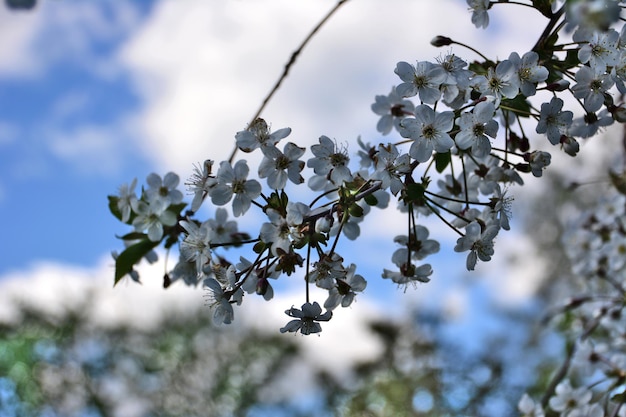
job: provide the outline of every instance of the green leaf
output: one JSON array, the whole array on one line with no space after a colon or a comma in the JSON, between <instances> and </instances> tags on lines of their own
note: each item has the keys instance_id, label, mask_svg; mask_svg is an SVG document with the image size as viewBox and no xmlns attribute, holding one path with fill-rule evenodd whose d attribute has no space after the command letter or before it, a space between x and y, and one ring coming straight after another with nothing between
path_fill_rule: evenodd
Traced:
<instances>
[{"instance_id":1,"label":"green leaf","mask_svg":"<svg viewBox=\"0 0 626 417\"><path fill-rule=\"evenodd\" d=\"M378 203L378 199L372 194L368 194L363 198L366 203L371 206L376 206Z\"/></svg>"},{"instance_id":2,"label":"green leaf","mask_svg":"<svg viewBox=\"0 0 626 417\"><path fill-rule=\"evenodd\" d=\"M559 39L558 32L553 32L549 37L545 39L537 45L536 51L539 57L539 61L542 62L545 67L548 68L551 73L554 72L553 65L554 67L554 62L559 62L559 60L554 58L554 47Z\"/></svg>"},{"instance_id":3,"label":"green leaf","mask_svg":"<svg viewBox=\"0 0 626 417\"><path fill-rule=\"evenodd\" d=\"M488 73L488 69L491 67L495 68L496 65L494 61L488 60L487 61L481 62L475 61L469 64L469 70L474 72L478 75L487 75Z\"/></svg>"},{"instance_id":4,"label":"green leaf","mask_svg":"<svg viewBox=\"0 0 626 417\"><path fill-rule=\"evenodd\" d=\"M451 155L450 151L445 153L436 153L435 158L435 164L436 170L438 173L442 173L451 161Z\"/></svg>"},{"instance_id":5,"label":"green leaf","mask_svg":"<svg viewBox=\"0 0 626 417\"><path fill-rule=\"evenodd\" d=\"M168 233L167 232L167 237L165 240L164 247L165 249L169 249L173 246L178 242L179 235L177 234L173 234L169 231L177 227L176 224L175 226L169 227L166 229Z\"/></svg>"},{"instance_id":6,"label":"green leaf","mask_svg":"<svg viewBox=\"0 0 626 417\"><path fill-rule=\"evenodd\" d=\"M353 204L349 207L348 211L351 216L356 217L362 217L364 212L363 208L357 204Z\"/></svg>"},{"instance_id":7,"label":"green leaf","mask_svg":"<svg viewBox=\"0 0 626 417\"><path fill-rule=\"evenodd\" d=\"M611 397L611 401L621 404L625 404L626 402L626 392L622 392Z\"/></svg>"},{"instance_id":8,"label":"green leaf","mask_svg":"<svg viewBox=\"0 0 626 417\"><path fill-rule=\"evenodd\" d=\"M119 239L124 240L130 241L139 240L147 238L147 234L140 232L131 232L121 236L122 237L117 236Z\"/></svg>"},{"instance_id":9,"label":"green leaf","mask_svg":"<svg viewBox=\"0 0 626 417\"><path fill-rule=\"evenodd\" d=\"M571 49L567 51L566 57L564 61L562 61L562 65L564 70L573 68L579 66L578 51L577 49Z\"/></svg>"},{"instance_id":10,"label":"green leaf","mask_svg":"<svg viewBox=\"0 0 626 417\"><path fill-rule=\"evenodd\" d=\"M258 241L253 247L253 251L258 254L261 254L266 248L266 244L262 241Z\"/></svg>"},{"instance_id":11,"label":"green leaf","mask_svg":"<svg viewBox=\"0 0 626 417\"><path fill-rule=\"evenodd\" d=\"M149 252L157 246L160 242L154 242L147 239L145 239L127 248L117 257L115 265L115 277L114 286L120 281L120 279L132 271L134 266Z\"/></svg>"},{"instance_id":12,"label":"green leaf","mask_svg":"<svg viewBox=\"0 0 626 417\"><path fill-rule=\"evenodd\" d=\"M118 208L118 203L119 199L118 197L109 195L107 198L108 198L109 202L109 209L110 211L118 220L122 221L122 214L120 210Z\"/></svg>"},{"instance_id":13,"label":"green leaf","mask_svg":"<svg viewBox=\"0 0 626 417\"><path fill-rule=\"evenodd\" d=\"M621 173L617 173L610 170L608 172L611 182L616 189L622 194L626 195L626 171Z\"/></svg>"},{"instance_id":14,"label":"green leaf","mask_svg":"<svg viewBox=\"0 0 626 417\"><path fill-rule=\"evenodd\" d=\"M522 94L518 94L515 98L511 99L503 99L501 102L501 107L512 110L516 114L521 117L529 117L530 111L531 111L530 104Z\"/></svg>"},{"instance_id":15,"label":"green leaf","mask_svg":"<svg viewBox=\"0 0 626 417\"><path fill-rule=\"evenodd\" d=\"M181 213L181 212L187 205L187 203L181 202L182 203L170 205L167 209L168 211L172 212L177 215Z\"/></svg>"},{"instance_id":16,"label":"green leaf","mask_svg":"<svg viewBox=\"0 0 626 417\"><path fill-rule=\"evenodd\" d=\"M413 203L414 205L421 206L425 204L424 194L425 192L425 188L422 184L416 183L411 183L413 184L408 184L404 192L403 199L407 205Z\"/></svg>"}]
</instances>

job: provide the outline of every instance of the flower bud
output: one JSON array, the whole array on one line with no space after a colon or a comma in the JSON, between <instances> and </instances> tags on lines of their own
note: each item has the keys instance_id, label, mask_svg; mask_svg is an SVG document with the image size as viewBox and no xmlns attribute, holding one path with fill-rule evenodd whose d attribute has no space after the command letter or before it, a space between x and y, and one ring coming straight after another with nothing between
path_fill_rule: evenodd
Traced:
<instances>
[{"instance_id":1,"label":"flower bud","mask_svg":"<svg viewBox=\"0 0 626 417\"><path fill-rule=\"evenodd\" d=\"M443 36L439 35L432 39L430 43L432 45L436 47L440 47L449 45L453 43L453 39Z\"/></svg>"},{"instance_id":2,"label":"flower bud","mask_svg":"<svg viewBox=\"0 0 626 417\"><path fill-rule=\"evenodd\" d=\"M614 120L620 123L626 123L626 108L619 106L620 107L615 107L611 112L613 116Z\"/></svg>"},{"instance_id":3,"label":"flower bud","mask_svg":"<svg viewBox=\"0 0 626 417\"><path fill-rule=\"evenodd\" d=\"M566 136L567 135L562 135L560 139L561 144L564 151L565 152L569 155L573 157L576 156L580 149L578 142L572 137Z\"/></svg>"},{"instance_id":4,"label":"flower bud","mask_svg":"<svg viewBox=\"0 0 626 417\"><path fill-rule=\"evenodd\" d=\"M266 294L269 287L269 283L267 279L265 278L259 278L257 282L256 289L255 289L257 294L263 296Z\"/></svg>"},{"instance_id":5,"label":"flower bud","mask_svg":"<svg viewBox=\"0 0 626 417\"><path fill-rule=\"evenodd\" d=\"M569 88L570 83L566 80L562 79L558 80L558 81L551 83L546 86L546 89L550 91L557 91L555 92L563 91Z\"/></svg>"},{"instance_id":6,"label":"flower bud","mask_svg":"<svg viewBox=\"0 0 626 417\"><path fill-rule=\"evenodd\" d=\"M318 233L325 233L329 232L332 224L331 219L328 217L322 217L318 219L317 220L315 226L315 231Z\"/></svg>"}]
</instances>

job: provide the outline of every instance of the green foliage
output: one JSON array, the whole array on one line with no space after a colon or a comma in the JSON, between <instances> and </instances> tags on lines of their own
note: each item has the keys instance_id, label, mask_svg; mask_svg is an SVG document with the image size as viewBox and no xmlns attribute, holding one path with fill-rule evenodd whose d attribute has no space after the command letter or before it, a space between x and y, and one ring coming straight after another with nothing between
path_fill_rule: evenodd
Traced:
<instances>
[{"instance_id":1,"label":"green foliage","mask_svg":"<svg viewBox=\"0 0 626 417\"><path fill-rule=\"evenodd\" d=\"M122 214L118 208L119 197L109 195L108 198L107 196L109 202L108 206L110 211L118 220L122 221ZM132 221L127 222L130 224L131 222Z\"/></svg>"},{"instance_id":2,"label":"green foliage","mask_svg":"<svg viewBox=\"0 0 626 417\"><path fill-rule=\"evenodd\" d=\"M208 309L181 315L170 314L157 328L144 329L121 326L100 326L81 313L91 301L87 295L83 306L73 307L53 319L46 311L26 306L21 306L22 322L0 326L0 374L14 382L23 417L53 412L57 415L86 415L95 411L102 417L117 416L120 405L132 403L146 408L136 416L244 416L252 408L261 404L271 406L271 402L262 400L261 392L280 375L298 353L293 339L259 334L248 328L246 335L213 327ZM123 395L112 396L112 387L122 388ZM0 416L8 412L0 399Z\"/></svg>"},{"instance_id":3,"label":"green foliage","mask_svg":"<svg viewBox=\"0 0 626 417\"><path fill-rule=\"evenodd\" d=\"M513 111L517 116L527 118L530 116L531 109L530 104L526 98L520 94L513 99L503 99L501 104L501 108L505 110Z\"/></svg>"},{"instance_id":4,"label":"green foliage","mask_svg":"<svg viewBox=\"0 0 626 417\"><path fill-rule=\"evenodd\" d=\"M155 242L150 240L144 235L143 239L138 242L126 248L123 252L119 254L115 261L115 273L114 286L126 275L132 272L135 265L161 242Z\"/></svg>"},{"instance_id":5,"label":"green foliage","mask_svg":"<svg viewBox=\"0 0 626 417\"><path fill-rule=\"evenodd\" d=\"M450 151L445 153L436 153L435 158L435 166L436 170L438 173L442 173L447 167L451 162L451 155Z\"/></svg>"}]
</instances>

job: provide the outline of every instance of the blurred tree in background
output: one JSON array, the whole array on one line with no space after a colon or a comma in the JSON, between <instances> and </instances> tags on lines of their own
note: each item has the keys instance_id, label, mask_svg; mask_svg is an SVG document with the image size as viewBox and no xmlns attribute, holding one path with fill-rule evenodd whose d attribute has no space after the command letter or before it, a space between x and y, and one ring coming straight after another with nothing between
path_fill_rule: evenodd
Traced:
<instances>
[{"instance_id":1,"label":"blurred tree in background","mask_svg":"<svg viewBox=\"0 0 626 417\"><path fill-rule=\"evenodd\" d=\"M254 333L218 329L211 324L210 316L201 312L185 317L172 316L151 330L120 326L104 327L96 325L83 313L81 307L69 309L61 317L53 317L37 307L22 305L20 322L0 326L0 369L2 393L0 397L0 416L170 416L243 415L261 401L262 392L297 354L296 346L288 339Z\"/></svg>"}]
</instances>

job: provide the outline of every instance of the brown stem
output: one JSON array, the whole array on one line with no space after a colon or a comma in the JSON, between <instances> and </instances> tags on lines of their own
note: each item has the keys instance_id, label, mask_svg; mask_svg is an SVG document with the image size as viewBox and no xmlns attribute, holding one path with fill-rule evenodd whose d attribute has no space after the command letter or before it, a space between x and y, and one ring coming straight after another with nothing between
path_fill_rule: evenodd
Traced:
<instances>
[{"instance_id":1,"label":"brown stem","mask_svg":"<svg viewBox=\"0 0 626 417\"><path fill-rule=\"evenodd\" d=\"M324 17L312 30L297 49L292 54L285 66L283 72L267 96L266 96L261 105L251 120L249 124L252 124L260 115L270 100L279 88L283 80L287 77L290 70L299 55L304 48L313 37L338 9L349 0L340 0ZM233 150L228 160L232 164L235 156L239 148L235 145Z\"/></svg>"}]
</instances>

